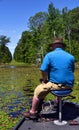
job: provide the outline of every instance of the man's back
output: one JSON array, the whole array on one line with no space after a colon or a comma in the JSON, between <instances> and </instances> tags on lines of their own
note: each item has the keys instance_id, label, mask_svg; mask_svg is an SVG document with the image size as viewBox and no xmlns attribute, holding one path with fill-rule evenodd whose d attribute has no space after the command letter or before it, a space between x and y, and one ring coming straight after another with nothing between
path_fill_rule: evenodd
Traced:
<instances>
[{"instance_id":1,"label":"man's back","mask_svg":"<svg viewBox=\"0 0 79 130\"><path fill-rule=\"evenodd\" d=\"M68 86L73 86L74 82L74 74L73 76L74 68L74 57L60 48L56 48L55 50L51 52L46 55L43 62L41 66L41 70L43 71L47 71L48 73L48 77L49 81L56 83L60 83L65 85Z\"/></svg>"}]
</instances>

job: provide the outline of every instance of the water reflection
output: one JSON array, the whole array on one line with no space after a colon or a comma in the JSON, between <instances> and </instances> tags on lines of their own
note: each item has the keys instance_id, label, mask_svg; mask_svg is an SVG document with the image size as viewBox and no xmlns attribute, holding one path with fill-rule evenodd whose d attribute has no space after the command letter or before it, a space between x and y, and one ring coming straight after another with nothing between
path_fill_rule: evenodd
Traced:
<instances>
[{"instance_id":1,"label":"water reflection","mask_svg":"<svg viewBox=\"0 0 79 130\"><path fill-rule=\"evenodd\" d=\"M0 67L1 68L16 68L16 66L10 66L12 65L8 66L3 65L1 66Z\"/></svg>"}]
</instances>

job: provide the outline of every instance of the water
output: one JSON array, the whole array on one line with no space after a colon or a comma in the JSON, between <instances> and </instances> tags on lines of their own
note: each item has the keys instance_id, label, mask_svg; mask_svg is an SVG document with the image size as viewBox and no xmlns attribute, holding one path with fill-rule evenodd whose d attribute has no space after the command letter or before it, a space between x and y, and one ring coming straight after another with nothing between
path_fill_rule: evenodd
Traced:
<instances>
[{"instance_id":1,"label":"water","mask_svg":"<svg viewBox=\"0 0 79 130\"><path fill-rule=\"evenodd\" d=\"M39 79L41 78L41 74L39 68L31 67L23 67L7 66L9 67L4 67L0 68L0 129L3 130L11 130L12 127L16 125L20 118L22 118L22 113L23 111L27 111L29 110L31 106L32 96L33 96L33 92L35 88L39 83ZM74 97L76 94L76 97L75 101L78 102L79 102L79 73L79 69L76 69L75 76L75 84L73 94Z\"/></svg>"},{"instance_id":2,"label":"water","mask_svg":"<svg viewBox=\"0 0 79 130\"><path fill-rule=\"evenodd\" d=\"M35 82L39 81L39 77L38 79L37 76L38 70L35 68L19 67L11 66L7 66L9 67L4 67L0 68L0 110L6 112L7 114L8 115L14 118L17 117L22 114L22 112L29 109L30 107L33 94L34 87L35 87L37 83Z\"/></svg>"}]
</instances>

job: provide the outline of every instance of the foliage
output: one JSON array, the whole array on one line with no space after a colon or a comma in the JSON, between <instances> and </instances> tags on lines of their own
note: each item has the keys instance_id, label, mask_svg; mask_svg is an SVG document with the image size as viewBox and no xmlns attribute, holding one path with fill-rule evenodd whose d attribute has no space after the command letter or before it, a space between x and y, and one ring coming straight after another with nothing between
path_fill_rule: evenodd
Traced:
<instances>
[{"instance_id":1,"label":"foliage","mask_svg":"<svg viewBox=\"0 0 79 130\"><path fill-rule=\"evenodd\" d=\"M10 39L3 35L1 35L0 38L0 45L1 45L5 46L9 41L10 43Z\"/></svg>"},{"instance_id":2,"label":"foliage","mask_svg":"<svg viewBox=\"0 0 79 130\"><path fill-rule=\"evenodd\" d=\"M7 63L11 62L12 58L12 56L10 50L9 50L7 46L6 48L6 44L11 41L8 39L10 38L5 37L7 36L1 35L0 38L0 63Z\"/></svg>"},{"instance_id":3,"label":"foliage","mask_svg":"<svg viewBox=\"0 0 79 130\"><path fill-rule=\"evenodd\" d=\"M48 15L44 12L40 12L36 13L34 17L30 17L29 20L29 26L30 30L34 31L32 30L38 30L38 32L40 28L41 29L44 24L44 23L46 20L46 15Z\"/></svg>"},{"instance_id":4,"label":"foliage","mask_svg":"<svg viewBox=\"0 0 79 130\"><path fill-rule=\"evenodd\" d=\"M79 41L79 35L78 37L79 29L79 7L78 7L76 8L75 8L69 12L70 19L71 25L71 29L72 33L71 34L71 38L74 40ZM75 23L76 23L76 24L75 25ZM78 43L79 43L79 42L78 41Z\"/></svg>"},{"instance_id":5,"label":"foliage","mask_svg":"<svg viewBox=\"0 0 79 130\"><path fill-rule=\"evenodd\" d=\"M9 47L4 46L4 47L0 45L0 63L7 63L11 62L12 58L12 56L8 48Z\"/></svg>"},{"instance_id":6,"label":"foliage","mask_svg":"<svg viewBox=\"0 0 79 130\"><path fill-rule=\"evenodd\" d=\"M14 58L16 61L28 63L32 61L31 58L32 57L34 56L35 50L34 52L35 48L34 50L31 48L34 48L32 42L31 44L32 40L31 42L32 36L32 34L28 31L26 31L22 33L22 36L19 42L17 47L15 48L14 57Z\"/></svg>"},{"instance_id":7,"label":"foliage","mask_svg":"<svg viewBox=\"0 0 79 130\"><path fill-rule=\"evenodd\" d=\"M36 62L40 57L41 61L40 59L41 62L43 58L46 53L50 51L49 45L52 41L54 37L61 37L63 38L65 43L66 43L66 51L72 53L75 57L77 61L79 58L79 48L78 50L79 43L79 39L78 35L79 29L79 7L75 8L69 11L67 7L64 7L61 11L55 8L52 2L48 6L48 12L39 12L29 18L28 27L29 27L29 31L26 31L22 33L22 36L18 43L16 49L15 47L14 58L17 61L28 63L36 63Z\"/></svg>"}]
</instances>

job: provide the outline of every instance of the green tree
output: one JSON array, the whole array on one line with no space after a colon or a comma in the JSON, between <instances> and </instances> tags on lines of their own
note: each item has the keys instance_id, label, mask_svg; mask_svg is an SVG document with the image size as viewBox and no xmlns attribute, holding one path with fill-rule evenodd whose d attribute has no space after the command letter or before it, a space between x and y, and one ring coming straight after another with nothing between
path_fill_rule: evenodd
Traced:
<instances>
[{"instance_id":1,"label":"green tree","mask_svg":"<svg viewBox=\"0 0 79 130\"><path fill-rule=\"evenodd\" d=\"M28 31L24 31L22 34L21 38L18 43L16 48L15 49L14 55L14 59L21 62L26 62L24 63L29 62L30 59L31 61L31 56L33 52L32 43L31 45L32 39L32 33L31 33Z\"/></svg>"},{"instance_id":2,"label":"green tree","mask_svg":"<svg viewBox=\"0 0 79 130\"><path fill-rule=\"evenodd\" d=\"M47 13L43 12L39 12L37 13L33 16L29 18L28 28L29 26L30 30L34 31L32 30L40 30L38 29L42 30L41 29L44 24L44 23L46 20Z\"/></svg>"},{"instance_id":3,"label":"green tree","mask_svg":"<svg viewBox=\"0 0 79 130\"><path fill-rule=\"evenodd\" d=\"M5 37L7 36L1 35L0 38L0 45L6 46L5 45L10 42L10 38Z\"/></svg>"},{"instance_id":4,"label":"green tree","mask_svg":"<svg viewBox=\"0 0 79 130\"><path fill-rule=\"evenodd\" d=\"M26 31L22 33L22 36L20 40L18 45L17 46L15 50L14 57L14 58L24 62L26 63L27 62L35 62L38 57L41 57L39 56L40 54L40 49L39 49L41 46L41 37L44 23L45 23L46 18L46 14L45 12L43 13L44 12L40 12L34 15L34 16L29 18L29 25L30 31ZM20 52L19 54L17 53Z\"/></svg>"},{"instance_id":5,"label":"green tree","mask_svg":"<svg viewBox=\"0 0 79 130\"><path fill-rule=\"evenodd\" d=\"M71 22L71 31L72 31L71 35L72 39L79 41L79 7L72 9L69 13L71 20L70 18Z\"/></svg>"},{"instance_id":6,"label":"green tree","mask_svg":"<svg viewBox=\"0 0 79 130\"><path fill-rule=\"evenodd\" d=\"M39 12L29 18L28 27L29 27L29 31L24 31L22 34L21 38L18 43L16 49L15 47L14 58L18 61L22 61L26 63L35 63L35 60L39 58L41 58L42 59L45 54L51 50L49 46L50 42L51 44L53 39L55 37L61 37L63 38L65 43L66 43L66 50L74 55L76 59L79 59L79 53L78 55L79 49L78 50L79 43L79 39L78 35L79 29L79 7L76 8L71 10L68 10L67 7L64 7L61 12L60 10L59 10L54 7L53 3L50 3L48 6L48 12Z\"/></svg>"},{"instance_id":7,"label":"green tree","mask_svg":"<svg viewBox=\"0 0 79 130\"><path fill-rule=\"evenodd\" d=\"M7 43L11 42L10 41L10 39L3 35L1 35L0 38L0 63L8 63L12 60L12 56L10 50L9 51L8 47L6 47Z\"/></svg>"},{"instance_id":8,"label":"green tree","mask_svg":"<svg viewBox=\"0 0 79 130\"><path fill-rule=\"evenodd\" d=\"M50 39L51 39L56 36L57 36L57 29L56 28L57 24L56 23L58 22L60 15L60 11L54 7L53 3L51 2L48 7L48 11L47 22L47 27L49 31L49 33Z\"/></svg>"}]
</instances>

